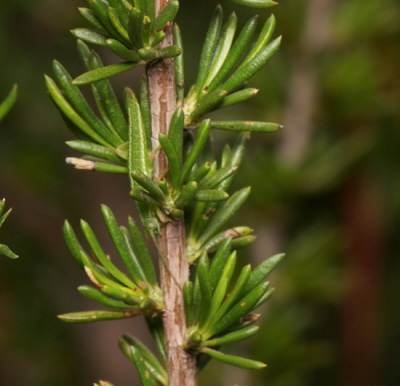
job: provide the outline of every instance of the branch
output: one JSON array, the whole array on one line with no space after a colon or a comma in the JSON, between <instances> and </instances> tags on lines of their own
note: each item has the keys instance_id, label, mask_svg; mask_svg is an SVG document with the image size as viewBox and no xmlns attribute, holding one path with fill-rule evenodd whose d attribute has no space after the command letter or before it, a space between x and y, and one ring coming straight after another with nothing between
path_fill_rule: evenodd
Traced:
<instances>
[{"instance_id":1,"label":"branch","mask_svg":"<svg viewBox=\"0 0 400 386\"><path fill-rule=\"evenodd\" d=\"M164 320L165 339L168 358L168 368L169 386L196 386L195 371L195 360L193 356L184 350L183 346L186 330L186 323L182 290L183 285L189 278L189 267L186 255L184 224L183 220L173 220L160 226L159 243L164 262L160 262L161 272L161 279L165 305ZM151 110L152 138L152 148L154 152L159 146L158 137L160 133L167 135L172 115L176 109L176 99L173 59L164 59L147 66L148 87ZM168 165L164 152L159 150L154 161L153 178L165 175ZM172 45L172 29L170 28L165 39L161 42L161 47ZM157 16L167 3L167 0L155 0L156 14ZM168 263L168 268L163 265Z\"/></svg>"}]
</instances>

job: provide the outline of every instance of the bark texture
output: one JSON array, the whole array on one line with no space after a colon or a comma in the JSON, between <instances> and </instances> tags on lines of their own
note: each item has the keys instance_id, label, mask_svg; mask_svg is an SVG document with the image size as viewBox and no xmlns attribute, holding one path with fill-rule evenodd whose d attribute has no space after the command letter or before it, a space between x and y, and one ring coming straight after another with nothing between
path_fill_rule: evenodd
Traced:
<instances>
[{"instance_id":1,"label":"bark texture","mask_svg":"<svg viewBox=\"0 0 400 386\"><path fill-rule=\"evenodd\" d=\"M165 304L164 323L166 347L168 358L168 368L169 386L196 386L195 369L195 360L193 356L184 350L183 346L186 330L186 322L182 290L183 285L189 278L189 266L186 255L184 222L180 220L175 220L161 225L160 234L158 240L163 259L160 263L161 275L161 280ZM152 145L153 151L159 147L158 135L161 133L167 135L170 121L176 107L176 98L173 59L165 59L148 66L147 70L149 94L151 109L152 135ZM154 161L154 169L153 176L158 177L164 174L168 166L166 158L163 152L159 150ZM161 45L166 46L173 44L171 27ZM167 5L167 0L156 0L156 15Z\"/></svg>"},{"instance_id":2,"label":"bark texture","mask_svg":"<svg viewBox=\"0 0 400 386\"><path fill-rule=\"evenodd\" d=\"M168 271L163 263L161 263L161 269L162 285L164 296L165 307L164 318L164 325L168 357L168 364L169 386L196 386L195 369L195 360L193 356L183 349L184 338L186 331L186 322L184 308L182 290L183 283L188 280L188 273L189 269L186 256L184 228L184 222L180 221L176 223L168 223L161 228L160 240L161 250L169 267Z\"/></svg>"}]
</instances>

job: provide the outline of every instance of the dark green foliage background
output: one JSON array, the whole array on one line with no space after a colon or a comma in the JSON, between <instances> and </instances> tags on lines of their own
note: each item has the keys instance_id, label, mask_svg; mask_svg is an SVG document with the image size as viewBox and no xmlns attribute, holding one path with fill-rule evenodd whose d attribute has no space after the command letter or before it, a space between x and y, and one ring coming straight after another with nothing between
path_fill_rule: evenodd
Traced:
<instances>
[{"instance_id":1,"label":"dark green foliage background","mask_svg":"<svg viewBox=\"0 0 400 386\"><path fill-rule=\"evenodd\" d=\"M267 385L272 386L357 385L346 370L348 353L343 344L345 301L353 279L349 259L353 237L346 222L352 197L365 204L358 216L367 229L366 239L380 239L374 266L376 282L370 284L377 293L375 315L366 315L365 324L374 326L364 334L365 352L376 350L367 343L377 342L375 362L364 366L377 368L380 385L398 385L400 381L399 285L400 165L399 153L400 135L400 86L398 72L400 65L400 4L394 0L342 0L334 2L329 45L312 57L317 93L313 105L312 136L300 163L287 164L278 149L283 137L279 135L254 135L244 163L235 181L235 188L252 185L252 193L246 206L236 218L235 225L250 225L260 237L254 247L240 253L243 260L265 257L262 253L287 252L287 258L272 279L276 292L261 321L261 330L256 339L227 349L268 363L267 370L252 373L212 364L200 378L209 385ZM85 25L76 8L84 5L81 1L17 0L0 4L0 100L5 97L14 82L19 84L18 103L0 127L0 198L5 197L14 210L1 231L1 240L21 256L17 262L2 258L0 262L0 377L2 384L23 386L86 385L99 379L107 379L119 386L132 384L130 366L117 347L117 338L125 331L144 336L142 322L106 322L102 325L69 326L55 319L56 314L88 308L75 288L85 280L68 254L62 239L61 226L66 217L75 225L80 217L93 224L100 221L99 204L104 202L113 209L122 223L133 205L126 194L128 186L122 177L79 172L64 164L64 157L72 154L62 142L72 138L46 93L43 74L51 74L51 62L55 57L75 76L82 71L75 49L75 40L67 30ZM251 87L260 87L260 93L249 103L220 112L221 118L262 120L283 122L287 110L290 79L300 59L308 54L303 37L308 0L282 0L279 6L272 9L277 19L277 33L284 37L279 53L250 82ZM178 19L184 38L187 86L194 81L198 64L200 45L216 1L183 1ZM116 77L117 87L134 86L140 70ZM234 8L242 25L255 12L238 6L224 5L225 13ZM235 138L230 134L216 133L216 148ZM100 222L95 230L101 237L106 231ZM111 64L115 58L105 53L104 62ZM257 12L264 21L271 10ZM296 89L301 96L306 90Z\"/></svg>"}]
</instances>

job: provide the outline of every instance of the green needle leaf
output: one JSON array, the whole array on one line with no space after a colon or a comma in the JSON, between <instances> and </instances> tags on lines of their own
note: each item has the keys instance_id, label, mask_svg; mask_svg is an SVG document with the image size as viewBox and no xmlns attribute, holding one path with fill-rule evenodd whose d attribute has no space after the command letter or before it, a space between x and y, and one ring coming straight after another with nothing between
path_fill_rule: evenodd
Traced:
<instances>
[{"instance_id":1,"label":"green needle leaf","mask_svg":"<svg viewBox=\"0 0 400 386\"><path fill-rule=\"evenodd\" d=\"M149 47L150 45L150 35L151 21L147 13L144 13L144 16L142 20L143 24L142 25L142 32L143 42L145 47Z\"/></svg>"},{"instance_id":2,"label":"green needle leaf","mask_svg":"<svg viewBox=\"0 0 400 386\"><path fill-rule=\"evenodd\" d=\"M265 292L264 294L259 300L256 304L254 308L256 309L257 308L267 301L273 294L275 290L276 289L272 288Z\"/></svg>"},{"instance_id":3,"label":"green needle leaf","mask_svg":"<svg viewBox=\"0 0 400 386\"><path fill-rule=\"evenodd\" d=\"M157 53L157 58L171 58L179 56L181 53L181 49L178 47L174 45L169 45L171 46L164 47L156 51Z\"/></svg>"},{"instance_id":4,"label":"green needle leaf","mask_svg":"<svg viewBox=\"0 0 400 386\"><path fill-rule=\"evenodd\" d=\"M15 259L19 257L19 256L15 254L15 253L10 250L10 248L5 245L0 244L0 255L3 255L10 258Z\"/></svg>"},{"instance_id":5,"label":"green needle leaf","mask_svg":"<svg viewBox=\"0 0 400 386\"><path fill-rule=\"evenodd\" d=\"M223 18L223 13L222 8L219 4L215 10L212 17L203 47L200 60L200 65L197 78L196 85L194 90L194 94L198 94L202 89L205 83L206 78L208 77L209 69L211 65L220 34Z\"/></svg>"},{"instance_id":6,"label":"green needle leaf","mask_svg":"<svg viewBox=\"0 0 400 386\"><path fill-rule=\"evenodd\" d=\"M132 170L131 173L132 178L150 194L154 199L160 202L164 202L166 198L163 191L161 189L157 183L153 181L154 180L141 172L136 170Z\"/></svg>"},{"instance_id":7,"label":"green needle leaf","mask_svg":"<svg viewBox=\"0 0 400 386\"><path fill-rule=\"evenodd\" d=\"M110 20L108 12L109 4L105 2L102 0L90 0L89 3L90 7L91 7L95 14L101 22L104 27L104 28L110 35L112 37L118 40L122 38L120 36L118 33L114 28Z\"/></svg>"},{"instance_id":8,"label":"green needle leaf","mask_svg":"<svg viewBox=\"0 0 400 386\"><path fill-rule=\"evenodd\" d=\"M74 108L77 113L103 138L109 143L116 147L122 143L121 137L109 131L102 121L98 118L89 105L77 86L71 85L72 78L63 66L57 61L53 61L53 69L59 83L64 91L67 98Z\"/></svg>"},{"instance_id":9,"label":"green needle leaf","mask_svg":"<svg viewBox=\"0 0 400 386\"><path fill-rule=\"evenodd\" d=\"M206 346L220 346L228 343L232 343L238 341L250 338L258 332L259 328L258 326L249 326L242 329L227 334L221 337L206 341L204 344Z\"/></svg>"},{"instance_id":10,"label":"green needle leaf","mask_svg":"<svg viewBox=\"0 0 400 386\"><path fill-rule=\"evenodd\" d=\"M171 0L173 1L168 2L161 12L160 13L156 18L152 24L151 27L153 34L161 30L164 30L166 26L174 20L176 16L179 9L179 1L175 0Z\"/></svg>"},{"instance_id":11,"label":"green needle leaf","mask_svg":"<svg viewBox=\"0 0 400 386\"><path fill-rule=\"evenodd\" d=\"M87 29L82 28L79 28L71 30L72 35L78 39L80 39L88 43L89 43L101 46L107 46L107 38L108 38L107 34L104 34Z\"/></svg>"},{"instance_id":12,"label":"green needle leaf","mask_svg":"<svg viewBox=\"0 0 400 386\"><path fill-rule=\"evenodd\" d=\"M140 63L136 62L124 62L122 63L114 64L94 70L85 73L81 75L74 79L72 83L75 85L83 85L92 83L101 80L106 79L113 76L127 71L135 67Z\"/></svg>"},{"instance_id":13,"label":"green needle leaf","mask_svg":"<svg viewBox=\"0 0 400 386\"><path fill-rule=\"evenodd\" d=\"M233 215L240 207L247 198L250 192L250 188L245 188L235 193L224 203L222 205L213 216L209 222L207 227L202 233L198 240L198 245L202 246L205 242L217 232Z\"/></svg>"},{"instance_id":14,"label":"green needle leaf","mask_svg":"<svg viewBox=\"0 0 400 386\"><path fill-rule=\"evenodd\" d=\"M128 30L128 34L134 48L138 50L144 46L143 41L143 31L142 27L143 23L143 14L140 10L136 8L132 8L129 15Z\"/></svg>"},{"instance_id":15,"label":"green needle leaf","mask_svg":"<svg viewBox=\"0 0 400 386\"><path fill-rule=\"evenodd\" d=\"M98 143L103 145L107 147L113 147L94 130L74 109L69 102L68 103L55 83L49 76L45 76L47 88L53 100L58 107L65 116L84 133Z\"/></svg>"},{"instance_id":16,"label":"green needle leaf","mask_svg":"<svg viewBox=\"0 0 400 386\"><path fill-rule=\"evenodd\" d=\"M276 267L282 260L286 254L278 254L269 258L262 263L253 270L247 283L240 296L244 296L252 290L264 280Z\"/></svg>"},{"instance_id":17,"label":"green needle leaf","mask_svg":"<svg viewBox=\"0 0 400 386\"><path fill-rule=\"evenodd\" d=\"M222 101L228 93L226 90L218 88L206 96L198 103L196 107L190 115L189 117L186 117L185 125L189 125L193 122L197 122L202 116L209 112L213 111Z\"/></svg>"},{"instance_id":18,"label":"green needle leaf","mask_svg":"<svg viewBox=\"0 0 400 386\"><path fill-rule=\"evenodd\" d=\"M180 30L177 24L174 22L173 29L174 44L181 50L181 54L174 59L175 76L175 80L177 97L177 103L180 107L184 98L184 56L182 39Z\"/></svg>"},{"instance_id":19,"label":"green needle leaf","mask_svg":"<svg viewBox=\"0 0 400 386\"><path fill-rule=\"evenodd\" d=\"M181 191L181 192L177 198L174 203L177 208L183 208L188 205L192 202L197 192L197 182L193 181L191 181L186 184Z\"/></svg>"},{"instance_id":20,"label":"green needle leaf","mask_svg":"<svg viewBox=\"0 0 400 386\"><path fill-rule=\"evenodd\" d=\"M209 278L209 261L208 257L205 252L201 257L197 266L196 275L198 279L200 287L201 295L201 310L199 314L200 316L200 324L207 318L208 312L210 308L212 296L210 283Z\"/></svg>"},{"instance_id":21,"label":"green needle leaf","mask_svg":"<svg viewBox=\"0 0 400 386\"><path fill-rule=\"evenodd\" d=\"M256 361L236 356L224 354L218 351L205 347L201 351L215 359L234 366L239 367L250 369L261 369L267 366L261 362Z\"/></svg>"},{"instance_id":22,"label":"green needle leaf","mask_svg":"<svg viewBox=\"0 0 400 386\"><path fill-rule=\"evenodd\" d=\"M225 130L237 131L260 132L273 132L283 128L284 127L280 125L275 123L262 122L252 121L212 121L210 126L214 129Z\"/></svg>"},{"instance_id":23,"label":"green needle leaf","mask_svg":"<svg viewBox=\"0 0 400 386\"><path fill-rule=\"evenodd\" d=\"M247 236L243 236L235 238L232 241L232 248L234 249L238 249L243 248L248 246L254 242L256 238L256 236L252 235L245 235Z\"/></svg>"},{"instance_id":24,"label":"green needle leaf","mask_svg":"<svg viewBox=\"0 0 400 386\"><path fill-rule=\"evenodd\" d=\"M130 298L129 294L127 292L131 293L137 297L143 295L141 291L138 290L137 292L133 293L132 289L128 289L106 272L102 266L96 263L83 251L81 253L81 259L84 265L85 271L92 282L103 290L107 287L111 288L116 291L122 293ZM134 286L135 290L138 289Z\"/></svg>"},{"instance_id":25,"label":"green needle leaf","mask_svg":"<svg viewBox=\"0 0 400 386\"><path fill-rule=\"evenodd\" d=\"M118 41L110 38L106 40L106 44L108 48L118 56L123 59L130 62L136 62L140 61L140 57L136 51L133 51L129 49L124 45Z\"/></svg>"},{"instance_id":26,"label":"green needle leaf","mask_svg":"<svg viewBox=\"0 0 400 386\"><path fill-rule=\"evenodd\" d=\"M252 76L265 65L265 64L274 54L278 50L281 40L281 36L273 41L267 46L258 53L252 60L242 67L236 70L229 78L221 87L229 93L233 91Z\"/></svg>"},{"instance_id":27,"label":"green needle leaf","mask_svg":"<svg viewBox=\"0 0 400 386\"><path fill-rule=\"evenodd\" d=\"M189 180L189 181L193 181L198 182L202 180L210 172L212 165L210 162L207 162L203 164L203 165L190 175Z\"/></svg>"},{"instance_id":28,"label":"green needle leaf","mask_svg":"<svg viewBox=\"0 0 400 386\"><path fill-rule=\"evenodd\" d=\"M109 163L94 161L87 159L78 158L72 157L66 157L66 163L69 164L74 165L76 169L83 170L99 172L116 173L128 173L128 168L124 166L117 165Z\"/></svg>"},{"instance_id":29,"label":"green needle leaf","mask_svg":"<svg viewBox=\"0 0 400 386\"><path fill-rule=\"evenodd\" d=\"M195 325L198 321L202 307L202 294L198 276L196 273L193 285L193 289L192 304L193 304L192 308L193 320L192 325Z\"/></svg>"},{"instance_id":30,"label":"green needle leaf","mask_svg":"<svg viewBox=\"0 0 400 386\"><path fill-rule=\"evenodd\" d=\"M140 262L140 264L143 268L146 277L148 281L151 285L157 285L157 279L155 270L150 253L147 246L146 242L141 231L135 221L130 217L128 217L128 228L137 252L137 257Z\"/></svg>"},{"instance_id":31,"label":"green needle leaf","mask_svg":"<svg viewBox=\"0 0 400 386\"><path fill-rule=\"evenodd\" d=\"M151 334L156 347L164 363L168 362L167 361L167 356L165 347L165 343L163 325L162 318L160 315L156 315L145 315L145 319Z\"/></svg>"},{"instance_id":32,"label":"green needle leaf","mask_svg":"<svg viewBox=\"0 0 400 386\"><path fill-rule=\"evenodd\" d=\"M130 39L127 31L125 27L123 26L119 17L119 13L116 8L110 7L108 9L108 13L109 19L116 32L117 32L119 36L118 40L125 44L129 46L131 45Z\"/></svg>"},{"instance_id":33,"label":"green needle leaf","mask_svg":"<svg viewBox=\"0 0 400 386\"><path fill-rule=\"evenodd\" d=\"M143 310L137 310L133 311L126 311L122 312L116 311L90 311L70 313L61 315L58 315L58 318L65 322L72 323L84 323L100 321L109 320L113 320L131 318L143 314Z\"/></svg>"},{"instance_id":34,"label":"green needle leaf","mask_svg":"<svg viewBox=\"0 0 400 386\"><path fill-rule=\"evenodd\" d=\"M220 104L216 106L216 109L220 109L226 107L242 102L254 96L258 93L259 90L254 88L248 88L241 90L228 95L224 98Z\"/></svg>"},{"instance_id":35,"label":"green needle leaf","mask_svg":"<svg viewBox=\"0 0 400 386\"><path fill-rule=\"evenodd\" d=\"M71 148L82 153L114 162L119 163L125 166L126 162L122 158L117 155L115 151L109 148L89 142L85 141L73 140L75 141L67 141L66 144Z\"/></svg>"},{"instance_id":36,"label":"green needle leaf","mask_svg":"<svg viewBox=\"0 0 400 386\"><path fill-rule=\"evenodd\" d=\"M120 18L122 24L125 26L128 24L128 12L132 7L132 6L128 1L124 0L107 0L110 6L117 10L118 17Z\"/></svg>"},{"instance_id":37,"label":"green needle leaf","mask_svg":"<svg viewBox=\"0 0 400 386\"><path fill-rule=\"evenodd\" d=\"M222 201L226 200L229 196L228 193L225 192L221 190L198 190L195 195L194 200L200 202L215 202Z\"/></svg>"},{"instance_id":38,"label":"green needle leaf","mask_svg":"<svg viewBox=\"0 0 400 386\"><path fill-rule=\"evenodd\" d=\"M231 253L231 249L232 239L228 238L223 241L219 247L212 261L210 268L209 274L210 278L210 283L213 290L218 282L220 275L219 273L225 268L226 262L229 257Z\"/></svg>"},{"instance_id":39,"label":"green needle leaf","mask_svg":"<svg viewBox=\"0 0 400 386\"><path fill-rule=\"evenodd\" d=\"M151 47L155 47L160 43L163 41L166 36L166 32L165 34L164 30L160 30L157 32L155 32L150 42Z\"/></svg>"},{"instance_id":40,"label":"green needle leaf","mask_svg":"<svg viewBox=\"0 0 400 386\"><path fill-rule=\"evenodd\" d=\"M242 30L239 36L236 40L232 48L227 52L226 57L220 68L213 78L209 77L210 81L208 83L206 80L207 92L210 92L220 85L220 84L229 73L237 64L238 61L246 50L251 41L255 31L257 24L257 15L249 20ZM203 89L203 93L206 91Z\"/></svg>"},{"instance_id":41,"label":"green needle leaf","mask_svg":"<svg viewBox=\"0 0 400 386\"><path fill-rule=\"evenodd\" d=\"M122 301L110 298L94 288L89 286L84 285L78 287L78 291L83 295L88 298L98 303L107 307L119 309L124 309L132 307Z\"/></svg>"},{"instance_id":42,"label":"green needle leaf","mask_svg":"<svg viewBox=\"0 0 400 386\"><path fill-rule=\"evenodd\" d=\"M131 346L135 346L139 351L144 360L146 365L150 371L155 377L156 379L164 385L167 385L167 373L165 369L159 361L151 351L138 339L132 336L133 335L124 334L123 339L127 341Z\"/></svg>"},{"instance_id":43,"label":"green needle leaf","mask_svg":"<svg viewBox=\"0 0 400 386\"><path fill-rule=\"evenodd\" d=\"M207 331L204 331L204 334L207 338L215 335L221 333L226 330L238 321L245 315L251 311L260 299L268 289L268 283L262 283L255 288L243 298L234 306L218 321L214 324L211 325Z\"/></svg>"},{"instance_id":44,"label":"green needle leaf","mask_svg":"<svg viewBox=\"0 0 400 386\"><path fill-rule=\"evenodd\" d=\"M139 101L142 118L145 131L146 135L146 140L147 148L151 150L151 110L149 98L149 94L147 80L147 76L143 75L141 79L140 88Z\"/></svg>"},{"instance_id":45,"label":"green needle leaf","mask_svg":"<svg viewBox=\"0 0 400 386\"><path fill-rule=\"evenodd\" d=\"M81 254L85 252L84 251L77 238L75 232L74 232L72 227L68 221L67 220L64 222L63 231L64 239L65 239L67 246L71 254L75 260L82 269L84 268L84 265L82 261Z\"/></svg>"},{"instance_id":46,"label":"green needle leaf","mask_svg":"<svg viewBox=\"0 0 400 386\"><path fill-rule=\"evenodd\" d=\"M106 30L104 28L104 27L99 19L93 11L87 8L78 8L79 11L82 16L90 23L95 27L103 32L103 31L106 32Z\"/></svg>"},{"instance_id":47,"label":"green needle leaf","mask_svg":"<svg viewBox=\"0 0 400 386\"><path fill-rule=\"evenodd\" d=\"M223 181L229 177L237 170L237 166L226 166L228 167L223 167L218 170L209 177L207 177L203 179L199 182L199 189L212 189L216 187Z\"/></svg>"},{"instance_id":48,"label":"green needle leaf","mask_svg":"<svg viewBox=\"0 0 400 386\"><path fill-rule=\"evenodd\" d=\"M164 151L168 161L168 178L172 185L173 189L177 190L179 185L179 181L180 167L178 156L176 151L172 143L168 137L161 133L159 135L159 142L161 146Z\"/></svg>"},{"instance_id":49,"label":"green needle leaf","mask_svg":"<svg viewBox=\"0 0 400 386\"><path fill-rule=\"evenodd\" d=\"M230 255L222 272L218 280L218 283L216 287L213 291L213 295L209 310L208 311L208 315L204 322L199 324L199 328L200 332L206 331L209 324L213 319L221 304L226 294L226 291L232 277L236 263L237 258L236 255L236 251ZM210 279L210 288L211 286L211 277Z\"/></svg>"},{"instance_id":50,"label":"green needle leaf","mask_svg":"<svg viewBox=\"0 0 400 386\"><path fill-rule=\"evenodd\" d=\"M129 288L135 287L135 284L123 273L113 264L109 258L104 252L99 243L93 231L87 222L81 219L81 228L84 235L95 256L106 270L116 279L127 286Z\"/></svg>"},{"instance_id":51,"label":"green needle leaf","mask_svg":"<svg viewBox=\"0 0 400 386\"><path fill-rule=\"evenodd\" d=\"M178 107L172 116L170 124L168 133L168 137L171 143L174 148L178 158L178 166L181 167L182 161L182 151L183 153L182 146L183 142L184 124L184 113L183 109Z\"/></svg>"},{"instance_id":52,"label":"green needle leaf","mask_svg":"<svg viewBox=\"0 0 400 386\"><path fill-rule=\"evenodd\" d=\"M187 324L189 326L193 325L194 321L193 306L193 283L190 281L186 281L183 287L184 306Z\"/></svg>"},{"instance_id":53,"label":"green needle leaf","mask_svg":"<svg viewBox=\"0 0 400 386\"><path fill-rule=\"evenodd\" d=\"M180 177L179 184L181 186L185 180L193 166L199 158L201 153L208 138L210 129L210 120L208 119L203 121L202 121L199 127L195 142L188 155L185 163L184 163Z\"/></svg>"},{"instance_id":54,"label":"green needle leaf","mask_svg":"<svg viewBox=\"0 0 400 386\"><path fill-rule=\"evenodd\" d=\"M128 343L124 338L119 341L119 346L121 350L128 359L135 364L138 373L143 386L157 386L157 382L153 374L149 370L144 359L142 354L139 349L135 346Z\"/></svg>"},{"instance_id":55,"label":"green needle leaf","mask_svg":"<svg viewBox=\"0 0 400 386\"><path fill-rule=\"evenodd\" d=\"M129 193L132 198L139 203L144 204L148 207L158 207L160 206L160 202L155 199L150 195L146 193L140 188L133 188Z\"/></svg>"},{"instance_id":56,"label":"green needle leaf","mask_svg":"<svg viewBox=\"0 0 400 386\"><path fill-rule=\"evenodd\" d=\"M135 257L134 253L129 249L129 243L128 243L124 232L120 228L110 208L105 205L102 205L101 208L104 220L107 226L108 231L115 246L120 256L129 272L137 284L139 284L139 286L142 281L146 281L142 268Z\"/></svg>"},{"instance_id":57,"label":"green needle leaf","mask_svg":"<svg viewBox=\"0 0 400 386\"><path fill-rule=\"evenodd\" d=\"M137 256L134 250L130 235L125 227L120 227L124 242L126 247L127 255L128 256L124 257L125 261L129 261L130 264L132 264L136 272L134 276L133 276L138 283L145 283L144 285L140 285L145 293L149 293L149 291L147 283L149 283L149 280L146 274L146 269L142 267L141 259L137 257Z\"/></svg>"},{"instance_id":58,"label":"green needle leaf","mask_svg":"<svg viewBox=\"0 0 400 386\"><path fill-rule=\"evenodd\" d=\"M147 135L143 120L142 118L140 106L133 91L129 89L126 89L126 107L129 119L129 143L128 162L128 166L130 173L136 171L147 175L151 175L149 168L149 162L147 158L148 154L147 143ZM131 183L131 188L140 186L132 180Z\"/></svg>"},{"instance_id":59,"label":"green needle leaf","mask_svg":"<svg viewBox=\"0 0 400 386\"><path fill-rule=\"evenodd\" d=\"M232 238L232 246L237 239L247 235L253 232L253 230L246 226L240 226L238 227L234 227L226 230L219 233L214 236L202 246L201 251L210 251L216 249L214 248L223 242L226 238ZM233 248L236 249L238 248Z\"/></svg>"},{"instance_id":60,"label":"green needle leaf","mask_svg":"<svg viewBox=\"0 0 400 386\"><path fill-rule=\"evenodd\" d=\"M5 205L5 199L1 199L3 200L0 200L0 227L1 227L6 219L9 215L11 211L11 209L9 209L6 213L2 215Z\"/></svg>"},{"instance_id":61,"label":"green needle leaf","mask_svg":"<svg viewBox=\"0 0 400 386\"><path fill-rule=\"evenodd\" d=\"M238 167L241 163L245 150L248 141L249 141L250 137L250 133L248 132L242 132L238 137L232 149L231 154L231 158L229 162L229 165ZM226 182L227 181L224 181L224 187Z\"/></svg>"},{"instance_id":62,"label":"green needle leaf","mask_svg":"<svg viewBox=\"0 0 400 386\"><path fill-rule=\"evenodd\" d=\"M2 121L7 114L15 103L17 98L17 92L18 88L15 84L12 89L6 98L0 105L0 121Z\"/></svg>"},{"instance_id":63,"label":"green needle leaf","mask_svg":"<svg viewBox=\"0 0 400 386\"><path fill-rule=\"evenodd\" d=\"M107 285L105 285L101 287L101 291L108 296L109 296L118 300L121 301L126 304L125 308L129 307L130 306L138 307L143 301L143 297L141 296L137 297L136 291L134 292L124 288L124 287L114 287Z\"/></svg>"},{"instance_id":64,"label":"green needle leaf","mask_svg":"<svg viewBox=\"0 0 400 386\"><path fill-rule=\"evenodd\" d=\"M92 91L96 101L96 103L104 121L112 132L113 132L124 141L128 141L128 126L120 105L109 80L100 80L91 84ZM90 54L87 58L87 62L86 66L88 70L95 70L103 67L103 64L99 56L92 50ZM81 51L85 50L83 41L79 45Z\"/></svg>"},{"instance_id":65,"label":"green needle leaf","mask_svg":"<svg viewBox=\"0 0 400 386\"><path fill-rule=\"evenodd\" d=\"M241 272L235 284L233 289L225 301L217 312L213 316L211 323L216 323L226 314L242 295L241 294L243 288L248 281L249 277L251 273L251 268L250 264L242 268Z\"/></svg>"},{"instance_id":66,"label":"green needle leaf","mask_svg":"<svg viewBox=\"0 0 400 386\"><path fill-rule=\"evenodd\" d=\"M266 8L271 7L278 4L277 2L269 0L227 0L227 1L238 4L250 7L259 8Z\"/></svg>"},{"instance_id":67,"label":"green needle leaf","mask_svg":"<svg viewBox=\"0 0 400 386\"><path fill-rule=\"evenodd\" d=\"M262 31L261 31L257 40L248 54L244 60L239 67L240 68L242 67L252 60L266 45L272 36L275 28L276 21L274 15L271 15L264 25Z\"/></svg>"},{"instance_id":68,"label":"green needle leaf","mask_svg":"<svg viewBox=\"0 0 400 386\"><path fill-rule=\"evenodd\" d=\"M208 72L208 75L206 79L204 84L207 89L208 86L217 74L223 64L225 64L225 61L230 51L235 32L236 31L237 19L235 13L232 13L228 19L222 31L220 41L219 39L217 47L211 67Z\"/></svg>"}]
</instances>

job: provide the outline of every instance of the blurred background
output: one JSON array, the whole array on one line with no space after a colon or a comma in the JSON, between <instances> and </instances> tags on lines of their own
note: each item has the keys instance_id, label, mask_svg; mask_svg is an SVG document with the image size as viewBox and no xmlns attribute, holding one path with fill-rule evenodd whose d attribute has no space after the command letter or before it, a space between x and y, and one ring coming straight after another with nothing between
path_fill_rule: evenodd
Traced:
<instances>
[{"instance_id":1,"label":"blurred background","mask_svg":"<svg viewBox=\"0 0 400 386\"><path fill-rule=\"evenodd\" d=\"M400 384L400 92L400 1L393 0L282 0L279 6L258 12L261 23L273 12L278 20L275 36L284 35L280 51L248 84L261 90L250 102L221 111L217 118L264 120L282 123L285 127L280 133L271 135L254 134L232 189L252 185L252 195L234 220L234 225L251 225L259 237L252 247L240 252L241 260L257 263L276 252L286 252L287 258L270 279L276 290L272 299L262 311L261 328L256 338L225 349L267 362L268 368L257 373L211 363L199 380L209 386L255 385L286 386L342 385L347 386L394 386ZM19 260L0 259L0 379L3 386L84 386L105 378L117 386L138 385L133 368L118 350L117 341L122 332L131 332L146 340L147 334L141 319L80 325L66 325L56 318L56 314L96 308L76 291L77 285L89 283L67 252L61 230L65 217L76 227L81 217L92 224L99 236L107 238L98 205L105 203L113 209L123 224L133 209L124 177L76 171L64 163L65 156L74 155L63 142L72 138L46 92L43 74L51 74L52 59L58 59L74 77L83 71L70 29L86 26L76 7L85 6L83 1L15 0L0 2L0 100L4 99L14 82L20 86L17 104L0 126L0 198L5 197L13 211L1 230L1 241L21 256ZM198 65L200 46L216 1L212 0L182 1L178 21L183 32L187 87L194 81ZM141 70L115 78L116 89L135 84ZM235 9L242 26L255 10L224 4L226 14ZM216 145L235 141L235 134L216 132ZM116 59L103 51L104 62L111 65Z\"/></svg>"}]
</instances>

